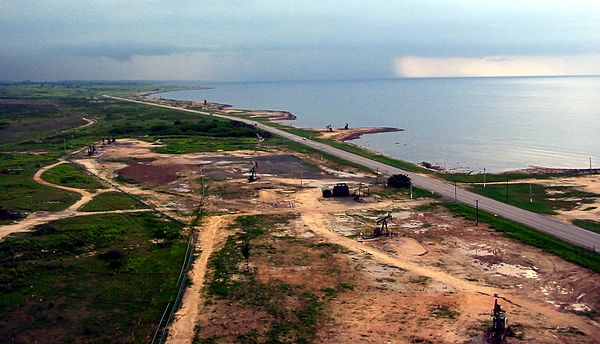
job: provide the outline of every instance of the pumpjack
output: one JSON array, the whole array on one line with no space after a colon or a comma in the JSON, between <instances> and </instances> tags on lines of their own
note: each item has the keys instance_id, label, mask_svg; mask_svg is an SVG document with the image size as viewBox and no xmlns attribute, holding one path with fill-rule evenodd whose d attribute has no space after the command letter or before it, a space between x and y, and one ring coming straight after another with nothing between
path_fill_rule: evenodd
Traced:
<instances>
[{"instance_id":1,"label":"pumpjack","mask_svg":"<svg viewBox=\"0 0 600 344\"><path fill-rule=\"evenodd\" d=\"M390 232L388 228L388 221L392 219L392 215L389 211L387 214L378 218L376 222L379 225L381 225L381 227L375 227L373 231L373 234L367 236L363 235L363 238L366 239L376 238L382 236L389 236Z\"/></svg>"},{"instance_id":2,"label":"pumpjack","mask_svg":"<svg viewBox=\"0 0 600 344\"><path fill-rule=\"evenodd\" d=\"M96 151L96 146L94 145L88 145L87 152L88 156L92 156Z\"/></svg>"},{"instance_id":3,"label":"pumpjack","mask_svg":"<svg viewBox=\"0 0 600 344\"><path fill-rule=\"evenodd\" d=\"M374 229L374 236L376 237L384 235L389 235L390 233L388 227L388 220L392 220L392 216L390 212L389 212L384 216L380 217L377 221L377 224L382 226L380 228L378 227Z\"/></svg>"},{"instance_id":4,"label":"pumpjack","mask_svg":"<svg viewBox=\"0 0 600 344\"><path fill-rule=\"evenodd\" d=\"M498 299L495 299L494 307L491 315L492 319L491 326L488 330L488 338L491 344L503 344L508 331L508 320L506 316L506 313L498 303Z\"/></svg>"},{"instance_id":5,"label":"pumpjack","mask_svg":"<svg viewBox=\"0 0 600 344\"><path fill-rule=\"evenodd\" d=\"M333 132L333 130L332 125L326 125L325 128L328 129L329 132Z\"/></svg>"}]
</instances>

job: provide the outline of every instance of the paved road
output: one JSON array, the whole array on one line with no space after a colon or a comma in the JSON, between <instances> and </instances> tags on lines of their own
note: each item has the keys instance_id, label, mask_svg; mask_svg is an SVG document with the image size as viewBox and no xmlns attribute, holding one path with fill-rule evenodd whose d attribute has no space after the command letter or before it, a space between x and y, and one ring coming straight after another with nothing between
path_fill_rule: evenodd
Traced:
<instances>
[{"instance_id":1,"label":"paved road","mask_svg":"<svg viewBox=\"0 0 600 344\"><path fill-rule=\"evenodd\" d=\"M456 200L474 207L477 199L479 203L479 208L486 211L536 229L540 231L582 247L588 248L600 253L600 234L585 230L576 226L561 222L549 216L533 213L468 191L458 187L456 191ZM205 112L187 109L111 96L104 96L114 99L155 106L222 118L246 123L257 127L261 129L327 153L381 172L386 175L402 173L407 175L411 178L414 185L420 188L428 190L449 199L455 199L455 186L447 182L428 175L419 174L407 171L351 153L321 143L306 139L286 131L271 127L252 120L230 116L213 114Z\"/></svg>"}]
</instances>

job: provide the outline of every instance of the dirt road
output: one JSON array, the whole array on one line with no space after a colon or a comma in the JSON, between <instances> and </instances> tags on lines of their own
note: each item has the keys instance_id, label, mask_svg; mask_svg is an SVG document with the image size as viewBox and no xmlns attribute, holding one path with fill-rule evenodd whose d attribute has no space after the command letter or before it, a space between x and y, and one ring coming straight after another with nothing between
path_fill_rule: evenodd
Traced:
<instances>
[{"instance_id":1,"label":"dirt road","mask_svg":"<svg viewBox=\"0 0 600 344\"><path fill-rule=\"evenodd\" d=\"M378 170L385 175L400 174L406 174L411 178L415 186L431 191L446 198L472 206L478 201L479 208L483 210L522 224L576 245L590 249L600 248L600 234L585 230L574 225L563 223L551 217L538 214L482 196L455 186L446 181L427 175L415 173L398 168L318 142L249 119L186 109L154 103L104 95L108 98L198 114L212 116L245 123L293 141L361 165L374 170Z\"/></svg>"},{"instance_id":2,"label":"dirt road","mask_svg":"<svg viewBox=\"0 0 600 344\"><path fill-rule=\"evenodd\" d=\"M340 245L356 253L367 254L376 261L403 269L421 276L428 277L448 287L448 292L462 291L469 297L492 296L496 294L504 297L512 303L536 316L544 316L548 318L550 323L560 326L575 326L589 335L600 332L600 326L590 321L586 321L576 315L557 311L552 305L539 303L514 294L507 290L484 286L456 277L436 268L422 264L417 261L412 261L408 258L395 256L364 243L358 241L353 238L346 237L328 228L327 216L331 214L331 209L318 202L318 190L309 190L298 196L302 203L302 208L311 210L301 212L301 220L312 232L324 238L329 242Z\"/></svg>"},{"instance_id":3,"label":"dirt road","mask_svg":"<svg viewBox=\"0 0 600 344\"><path fill-rule=\"evenodd\" d=\"M111 188L99 190L95 193L91 193L86 190L51 183L41 178L42 174L46 171L61 164L69 162L62 160L59 162L43 167L35 173L33 177L34 181L42 185L60 189L67 191L76 193L80 195L80 199L64 210L56 212L48 212L44 211L32 213L20 222L13 224L0 227L0 240L9 235L15 233L30 231L33 227L53 221L76 216L86 216L102 214L119 213L130 213L151 211L151 209L141 209L119 210L92 212L81 212L77 210L92 200L97 194L109 191L115 191Z\"/></svg>"},{"instance_id":4,"label":"dirt road","mask_svg":"<svg viewBox=\"0 0 600 344\"><path fill-rule=\"evenodd\" d=\"M87 123L83 125L77 127L74 129L80 129L93 125L97 123L97 120L92 118L81 117L83 118L81 119L87 122Z\"/></svg>"},{"instance_id":5,"label":"dirt road","mask_svg":"<svg viewBox=\"0 0 600 344\"><path fill-rule=\"evenodd\" d=\"M169 330L169 336L166 343L179 344L184 344L192 343L194 338L195 330L201 306L203 302L201 293L204 285L208 262L210 256L217 245L219 240L219 230L224 228L228 224L230 217L226 216L215 216L210 218L202 227L196 249L201 255L195 260L190 275L192 285L187 288L183 298L181 307L176 314L176 318Z\"/></svg>"}]
</instances>

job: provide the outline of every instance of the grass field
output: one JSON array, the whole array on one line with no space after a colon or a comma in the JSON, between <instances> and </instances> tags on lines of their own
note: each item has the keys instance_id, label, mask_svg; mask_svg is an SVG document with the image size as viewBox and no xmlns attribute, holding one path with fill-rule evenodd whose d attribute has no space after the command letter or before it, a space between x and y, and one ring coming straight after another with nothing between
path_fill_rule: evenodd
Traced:
<instances>
[{"instance_id":1,"label":"grass field","mask_svg":"<svg viewBox=\"0 0 600 344\"><path fill-rule=\"evenodd\" d=\"M572 222L577 226L600 234L600 222L591 220L581 220L577 219Z\"/></svg>"},{"instance_id":2,"label":"grass field","mask_svg":"<svg viewBox=\"0 0 600 344\"><path fill-rule=\"evenodd\" d=\"M572 262L600 273L600 254L595 254L563 241L542 233L531 228L494 215L480 210L479 213L479 221L487 224L492 228L503 233L507 237L513 238L531 246L537 247ZM476 209L463 204L446 202L441 204L454 213L467 219L474 221L476 220Z\"/></svg>"},{"instance_id":3,"label":"grass field","mask_svg":"<svg viewBox=\"0 0 600 344\"><path fill-rule=\"evenodd\" d=\"M33 175L41 166L48 165L55 161L55 155L46 155L19 153L0 153L0 207L19 212L44 211L56 211L64 209L79 199L79 195L74 193L50 187L43 186L33 181Z\"/></svg>"},{"instance_id":4,"label":"grass field","mask_svg":"<svg viewBox=\"0 0 600 344\"><path fill-rule=\"evenodd\" d=\"M572 187L549 187L537 184L531 184L531 198L532 202L530 202L530 183L510 183L508 184L487 184L485 188L479 184L471 186L470 190L487 197L528 210L533 212L547 214L554 214L556 210L570 210L576 207L579 203L594 202L593 198L600 197L599 195L582 191ZM573 198L581 199L574 202Z\"/></svg>"},{"instance_id":5,"label":"grass field","mask_svg":"<svg viewBox=\"0 0 600 344\"><path fill-rule=\"evenodd\" d=\"M162 138L163 146L157 147L153 150L159 153L172 154L179 154L195 152L216 151L247 150L252 150L257 148L257 137L246 137L233 139L231 138L213 137L199 136L194 136L192 137L170 138Z\"/></svg>"},{"instance_id":6,"label":"grass field","mask_svg":"<svg viewBox=\"0 0 600 344\"><path fill-rule=\"evenodd\" d=\"M65 163L56 166L44 172L41 176L41 178L49 182L60 185L81 189L95 190L107 188L92 176L87 173L82 169L70 163Z\"/></svg>"},{"instance_id":7,"label":"grass field","mask_svg":"<svg viewBox=\"0 0 600 344\"><path fill-rule=\"evenodd\" d=\"M6 321L0 322L0 342L32 342L36 339L44 338L44 342L120 342L147 343L151 339L166 304L172 296L185 252L185 241L180 235L181 225L159 218L152 214L141 213L133 215L105 215L78 217L62 220L38 227L33 232L10 237L0 242L0 318Z\"/></svg>"},{"instance_id":8,"label":"grass field","mask_svg":"<svg viewBox=\"0 0 600 344\"><path fill-rule=\"evenodd\" d=\"M86 204L78 210L89 212L118 210L141 209L147 208L145 205L137 201L125 194L120 192L116 192L110 191L111 192L106 192L96 195L90 202Z\"/></svg>"}]
</instances>

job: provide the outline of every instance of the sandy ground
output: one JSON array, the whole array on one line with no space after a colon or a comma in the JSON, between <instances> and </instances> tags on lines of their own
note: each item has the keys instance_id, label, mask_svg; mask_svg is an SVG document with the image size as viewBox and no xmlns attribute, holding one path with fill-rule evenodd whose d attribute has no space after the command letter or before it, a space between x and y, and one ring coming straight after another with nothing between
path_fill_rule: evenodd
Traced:
<instances>
[{"instance_id":1,"label":"sandy ground","mask_svg":"<svg viewBox=\"0 0 600 344\"><path fill-rule=\"evenodd\" d=\"M357 174L345 180L335 174L302 180L277 175L281 170L274 164L270 173L261 173L257 182L249 184L243 176L246 171L246 159L256 156L256 152L230 152L172 155L153 153L151 143L122 139L117 144L101 147L94 157L81 157L76 161L105 180L113 181L118 170L136 161L144 161L152 166L180 164L188 166L178 172L176 180L159 185L125 183L119 188L144 197L147 202L188 220L201 201L200 175L204 173L210 188L203 202L205 210L214 213L199 228L198 254L190 273L192 284L186 291L183 302L169 333L169 342L192 343L197 324L203 333L218 333L265 327L264 314L253 313L233 305L207 304L203 291L210 253L219 248L232 231L223 229L237 216L243 214L289 214L293 220L278 234L301 238L316 243L335 243L349 251L337 254L326 264L335 264L341 271L335 278L354 284L354 290L341 293L327 304L326 317L318 326L316 342L369 343L409 343L429 341L435 343L482 343L483 330L488 322L495 293L508 314L511 324L518 324L525 329L526 341L538 343L595 343L600 336L597 313L600 309L600 276L542 251L507 238L483 225L477 226L442 209L415 210L417 206L428 204L429 200L411 200L399 195L390 198L374 195L357 202L351 199L322 199L321 187L343 181L354 187ZM333 278L318 261L301 263L292 261L282 265L275 262L286 260L284 255L274 260L255 258L260 280L277 280L319 290L319 283ZM358 233L371 233L379 214L389 211L394 215L389 227L395 236L363 240ZM64 212L45 215L44 222L56 216L76 216L81 200ZM592 186L585 191L597 192L595 179L591 176L580 183ZM436 311L450 309L456 312L452 317L437 316ZM262 152L266 160L282 152ZM90 199L85 190L70 190ZM510 343L522 342L513 338Z\"/></svg>"},{"instance_id":2,"label":"sandy ground","mask_svg":"<svg viewBox=\"0 0 600 344\"><path fill-rule=\"evenodd\" d=\"M218 241L222 241L223 232L222 231L228 224L230 217L224 216L216 216L208 219L201 227L199 238L196 249L197 255L189 275L192 284L186 291L183 298L181 307L175 316L175 320L170 328L167 343L192 343L195 333L195 329L203 299L201 293L204 283L207 268L208 260L214 249Z\"/></svg>"},{"instance_id":3,"label":"sandy ground","mask_svg":"<svg viewBox=\"0 0 600 344\"><path fill-rule=\"evenodd\" d=\"M342 128L333 128L333 131L329 131L328 129L311 129L319 133L321 138L329 139L333 139L339 141L347 141L357 139L366 134L371 134L402 131L405 129L394 128L390 127L360 127L358 128L352 128L348 129Z\"/></svg>"},{"instance_id":4,"label":"sandy ground","mask_svg":"<svg viewBox=\"0 0 600 344\"><path fill-rule=\"evenodd\" d=\"M120 144L104 147L96 157L77 160L93 171L108 179L114 178L117 170L136 160L142 159L150 164L183 164L191 167L178 175L177 180L163 185L126 184L122 187L130 192L142 195L152 204L173 206L183 212L196 206L200 201L200 164L205 172L214 169L209 178L211 190L205 200L205 210L221 214L210 218L200 228L199 255L192 268L192 285L187 291L170 333L170 342L191 343L197 323L207 331L218 331L219 308L204 309L205 300L202 292L209 254L223 242L228 233L222 230L226 222L241 214L297 214L297 219L285 233L289 235L335 243L348 249L349 253L343 258L357 267L350 274L358 272L356 293L346 293L332 301L327 311L330 320L321 325L316 342L411 342L410 336L436 342L453 343L479 340L493 304L494 294L498 294L512 321L525 326L527 334L541 343L594 343L593 337L600 335L600 327L585 315L600 308L600 292L594 287L600 283L598 275L541 251L514 241L486 228L452 216L441 210L419 213L411 209L425 201L372 197L361 202L349 200L327 200L320 198L320 187L337 183L339 177L332 175L319 179L304 179L300 188L300 179L279 177L276 173L259 175L259 182L251 183L228 173L234 170L243 173L245 157L253 157L255 152L221 152L217 154L195 154L167 155L150 152L152 144L133 140L121 140ZM397 236L372 240L357 239L356 232L369 233L377 214L392 209L395 218L390 225ZM282 277L280 269L275 266L259 266L262 278L282 278L301 283L303 278L290 273ZM456 319L432 318L432 308L449 306L458 312ZM574 328L587 335L576 335ZM267 158L275 152L263 152Z\"/></svg>"}]
</instances>

